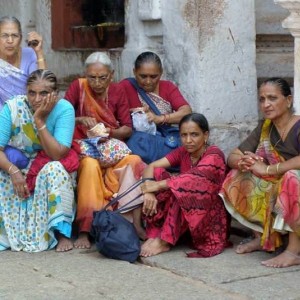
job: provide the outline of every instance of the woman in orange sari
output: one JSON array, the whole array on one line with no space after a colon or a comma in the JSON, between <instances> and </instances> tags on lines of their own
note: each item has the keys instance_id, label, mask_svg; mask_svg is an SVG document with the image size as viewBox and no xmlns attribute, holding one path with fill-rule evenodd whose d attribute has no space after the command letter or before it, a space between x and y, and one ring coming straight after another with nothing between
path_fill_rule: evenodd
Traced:
<instances>
[{"instance_id":1,"label":"woman in orange sari","mask_svg":"<svg viewBox=\"0 0 300 300\"><path fill-rule=\"evenodd\" d=\"M113 73L112 64L109 58L106 54L99 52L94 52L86 59L85 66L85 78L81 78L72 82L64 97L71 102L75 109L76 115L76 126L74 135L74 139L83 139L87 138L87 131L99 123L104 124L106 132L112 138L123 140L128 138L132 132L132 125L127 98L122 88L117 83L112 83ZM97 160L91 157L85 157L81 159L78 171L77 206L77 214L76 221L79 231L79 236L74 245L77 248L90 248L91 244L89 238L89 234L93 217L93 212L98 210L105 206L115 193L121 192L136 181L141 175L144 165L139 157L135 155L128 155L112 167L102 168ZM142 229L139 222L135 224L138 231ZM142 198L138 201L142 202Z\"/></svg>"}]
</instances>

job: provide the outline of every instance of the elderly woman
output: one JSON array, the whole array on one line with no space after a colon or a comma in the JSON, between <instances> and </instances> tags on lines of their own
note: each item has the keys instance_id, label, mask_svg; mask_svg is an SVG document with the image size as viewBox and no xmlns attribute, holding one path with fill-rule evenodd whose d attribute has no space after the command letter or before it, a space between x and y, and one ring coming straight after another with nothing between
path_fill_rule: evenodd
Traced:
<instances>
[{"instance_id":1,"label":"elderly woman","mask_svg":"<svg viewBox=\"0 0 300 300\"><path fill-rule=\"evenodd\" d=\"M227 245L227 231L228 225L226 211L221 199L218 195L224 179L226 168L224 154L217 146L208 145L209 127L206 119L202 114L195 113L184 116L179 124L182 146L174 150L165 157L150 164L145 170L143 176L147 178L154 177L154 181L149 180L143 184L142 189L144 196L143 212L146 220L146 232L148 239L142 246L141 255L145 257L156 255L162 252L169 251L171 246L175 246L181 235L188 231L192 238L193 245L198 253L190 253L188 257L208 257L220 254ZM171 176L162 168L174 167L180 165L180 174Z\"/></svg>"},{"instance_id":2,"label":"elderly woman","mask_svg":"<svg viewBox=\"0 0 300 300\"><path fill-rule=\"evenodd\" d=\"M300 159L299 155L300 147L300 117L293 114L293 101L290 89L287 82L280 78L270 78L263 82L259 89L259 105L264 118L246 140L237 148L232 151L228 159L228 164L233 170L228 174L222 189L222 195L227 209L237 220L254 231L254 239L238 246L236 252L241 254L259 250L273 251L282 244L281 235L286 232L289 238L286 250L277 256L261 263L269 267L287 267L300 264L300 212L299 208L300 202L299 192L300 182Z\"/></svg>"},{"instance_id":3,"label":"elderly woman","mask_svg":"<svg viewBox=\"0 0 300 300\"><path fill-rule=\"evenodd\" d=\"M27 37L30 47L21 47L22 35L21 25L18 19L6 16L1 18L0 19L0 69L1 67L0 78L1 82L0 89L0 110L7 99L11 98L12 96L26 94L26 80L31 72L37 69L44 69L46 68L43 50L42 47L42 38L37 32L30 32Z\"/></svg>"},{"instance_id":4,"label":"elderly woman","mask_svg":"<svg viewBox=\"0 0 300 300\"><path fill-rule=\"evenodd\" d=\"M15 251L38 252L56 247L56 251L66 251L72 249L72 244L70 240L73 218L75 213L74 204L74 195L72 182L70 174L76 170L79 164L77 154L70 151L75 121L74 109L65 99L57 100L57 81L55 75L47 70L36 70L29 77L27 81L27 95L16 96L6 102L0 114L0 184L1 188L0 199L0 250L11 249ZM7 145L13 147L13 153L4 151ZM26 158L28 163L24 164Z\"/></svg>"},{"instance_id":5,"label":"elderly woman","mask_svg":"<svg viewBox=\"0 0 300 300\"><path fill-rule=\"evenodd\" d=\"M127 98L122 88L117 83L112 83L113 75L112 63L108 56L104 53L98 52L94 52L86 59L85 66L85 78L81 78L72 82L64 97L71 102L75 109L76 113L76 124L74 140L87 139L89 130L99 123L104 124L106 132L112 138L123 140L129 137L132 131L132 126ZM140 158L134 155L128 155L114 165L106 168L100 165L97 159L88 156L81 159L78 174L78 188L77 186L78 201L76 222L79 228L79 236L74 245L77 248L90 248L91 244L89 238L89 234L93 217L93 212L100 209L105 206L115 193L123 191L137 180L141 176L144 166ZM133 219L137 221L136 226L139 232L143 235L139 217Z\"/></svg>"},{"instance_id":6,"label":"elderly woman","mask_svg":"<svg viewBox=\"0 0 300 300\"><path fill-rule=\"evenodd\" d=\"M133 111L142 110L146 113L148 122L153 122L157 125L167 125L178 124L182 117L190 113L191 113L191 108L178 89L172 82L165 80L161 80L161 78L163 71L162 63L158 55L152 52L142 52L136 59L133 70L137 86L145 92L161 114L159 115L155 114L149 107L141 95L130 81L127 79L122 80L120 84L125 90L129 101L130 109ZM139 155L148 163L154 160L147 156L148 152L144 158L143 151L134 153ZM167 154L171 149L166 148L163 154ZM155 157L155 160L162 157Z\"/></svg>"}]
</instances>

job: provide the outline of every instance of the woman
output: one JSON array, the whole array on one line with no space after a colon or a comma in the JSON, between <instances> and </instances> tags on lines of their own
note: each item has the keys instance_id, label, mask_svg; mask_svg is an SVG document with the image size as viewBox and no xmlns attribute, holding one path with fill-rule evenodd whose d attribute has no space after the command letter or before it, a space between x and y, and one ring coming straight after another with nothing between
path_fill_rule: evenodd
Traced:
<instances>
[{"instance_id":1,"label":"woman","mask_svg":"<svg viewBox=\"0 0 300 300\"><path fill-rule=\"evenodd\" d=\"M227 244L227 220L225 208L218 194L225 176L226 167L222 151L217 146L208 146L209 129L207 119L201 114L193 113L183 117L179 124L181 140L183 146L176 149L163 158L150 164L144 171L143 178L149 178L154 177L155 181L146 181L142 186L144 197L143 212L146 217L146 232L148 239L142 246L141 256L147 257L167 251L176 243L182 234L189 231L197 252L189 254L190 257L209 257L221 253ZM169 168L180 164L180 174L171 177L163 168Z\"/></svg>"},{"instance_id":2,"label":"woman","mask_svg":"<svg viewBox=\"0 0 300 300\"><path fill-rule=\"evenodd\" d=\"M161 78L163 71L162 63L158 55L152 52L142 52L137 58L135 62L133 71L138 87L145 91L162 115L157 115L151 110L146 102L141 95L128 79L125 79L119 83L125 90L128 99L131 111L143 110L146 114L149 123L153 122L157 125L167 125L178 124L182 117L190 113L191 113L191 108L178 89L171 81L161 80ZM151 157L146 156L144 157L143 152L137 152L136 154L141 155L147 163L152 162ZM165 155L168 152L164 152ZM157 159L162 157L156 157Z\"/></svg>"},{"instance_id":3,"label":"woman","mask_svg":"<svg viewBox=\"0 0 300 300\"><path fill-rule=\"evenodd\" d=\"M57 100L57 80L54 74L47 70L36 70L27 79L27 96L19 95L7 101L0 113L0 184L1 188L0 199L0 250L11 249L15 251L38 252L56 247L56 251L66 251L72 249L72 244L70 240L73 216L75 212L73 187L70 174L78 168L78 156L70 151L75 122L74 108L65 100ZM29 164L22 171L18 166L18 162L5 154L4 149L8 144L19 149L22 156L29 159Z\"/></svg>"},{"instance_id":4,"label":"woman","mask_svg":"<svg viewBox=\"0 0 300 300\"><path fill-rule=\"evenodd\" d=\"M300 264L300 241L299 237L300 231L299 191L300 183L300 159L299 155L300 145L300 117L293 114L293 101L290 89L287 82L280 78L270 78L263 82L259 89L259 105L264 118L246 140L237 148L232 151L228 159L228 164L233 169L228 175L221 190L227 210L241 223L255 231L254 239L237 247L236 252L240 254L260 250L273 251L282 244L281 239L281 233L287 232L289 237L288 245L284 252L273 258L262 262L263 265L270 267L287 267Z\"/></svg>"},{"instance_id":5,"label":"woman","mask_svg":"<svg viewBox=\"0 0 300 300\"><path fill-rule=\"evenodd\" d=\"M0 89L0 111L6 100L13 96L26 94L26 82L30 73L37 69L46 69L46 64L42 47L42 38L37 32L30 32L27 37L28 43L32 47L21 47L22 35L21 25L18 19L6 16L1 18L0 19L0 69L1 67L0 78L1 82Z\"/></svg>"},{"instance_id":6,"label":"woman","mask_svg":"<svg viewBox=\"0 0 300 300\"><path fill-rule=\"evenodd\" d=\"M94 52L86 59L85 66L85 78L81 78L73 81L66 93L65 98L71 102L75 109L76 113L76 125L74 139L78 140L87 138L87 131L100 122L104 124L109 137L123 140L129 137L132 131L132 127L127 98L122 88L117 83L112 83L113 75L112 63L106 54L99 52ZM78 185L77 189L78 195L77 201L78 201L76 222L79 228L79 236L74 245L77 248L90 248L89 234L93 217L93 212L100 209L105 206L114 194L123 191L140 177L143 169L143 165L141 160L138 156L132 155L128 155L112 167L106 168L102 168L97 159L90 157L81 158L78 174ZM143 234L141 226L138 222L135 227ZM140 218L134 219L134 222Z\"/></svg>"}]
</instances>

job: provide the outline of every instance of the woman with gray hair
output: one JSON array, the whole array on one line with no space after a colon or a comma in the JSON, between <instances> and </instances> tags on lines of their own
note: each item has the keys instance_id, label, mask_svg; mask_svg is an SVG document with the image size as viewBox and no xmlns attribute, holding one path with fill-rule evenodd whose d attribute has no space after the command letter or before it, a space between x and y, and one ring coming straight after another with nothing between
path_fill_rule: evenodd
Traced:
<instances>
[{"instance_id":1,"label":"woman with gray hair","mask_svg":"<svg viewBox=\"0 0 300 300\"><path fill-rule=\"evenodd\" d=\"M132 133L132 124L129 111L129 107L125 92L117 83L112 83L114 73L111 61L105 53L99 52L94 52L86 59L85 66L85 78L76 79L71 84L65 95L65 99L69 100L75 109L76 117L76 123L74 139L80 141L89 137L93 132L92 128L101 123L102 129L102 134L114 139L123 140L127 139ZM82 157L80 163L78 173L77 204L78 202L76 222L79 230L79 236L74 245L77 248L90 248L91 244L89 238L89 234L93 218L93 212L98 210L105 206L110 200L114 194L122 191L135 182L141 175L144 166L139 156L133 155L127 155L111 167L103 167L98 160L90 156ZM136 218L139 222L135 224L138 230L141 231L140 218Z\"/></svg>"}]
</instances>

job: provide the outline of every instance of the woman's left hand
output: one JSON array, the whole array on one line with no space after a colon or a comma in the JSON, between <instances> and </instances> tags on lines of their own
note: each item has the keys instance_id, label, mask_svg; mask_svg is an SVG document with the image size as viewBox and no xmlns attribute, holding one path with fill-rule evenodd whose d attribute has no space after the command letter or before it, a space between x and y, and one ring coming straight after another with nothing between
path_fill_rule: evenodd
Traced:
<instances>
[{"instance_id":1,"label":"woman's left hand","mask_svg":"<svg viewBox=\"0 0 300 300\"><path fill-rule=\"evenodd\" d=\"M53 91L47 95L46 99L42 101L41 105L38 107L34 113L34 119L36 120L40 120L45 122L48 116L57 102L57 92L55 92Z\"/></svg>"},{"instance_id":2,"label":"woman's left hand","mask_svg":"<svg viewBox=\"0 0 300 300\"><path fill-rule=\"evenodd\" d=\"M262 177L262 176L266 176L267 174L266 172L267 166L264 162L260 160L256 160L255 162L249 169L254 175Z\"/></svg>"},{"instance_id":3,"label":"woman's left hand","mask_svg":"<svg viewBox=\"0 0 300 300\"><path fill-rule=\"evenodd\" d=\"M28 44L29 42L30 47L32 47L36 53L37 53L42 50L42 42L43 40L41 35L34 31L28 33ZM31 46L30 43L34 42L33 43ZM38 44L35 44L36 43Z\"/></svg>"},{"instance_id":4,"label":"woman's left hand","mask_svg":"<svg viewBox=\"0 0 300 300\"><path fill-rule=\"evenodd\" d=\"M144 199L142 211L146 216L152 216L157 213L157 200L154 194L150 193L146 193L145 195L144 193Z\"/></svg>"}]
</instances>

